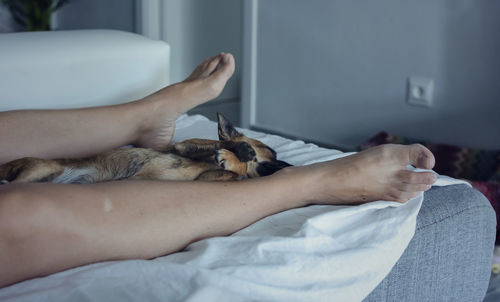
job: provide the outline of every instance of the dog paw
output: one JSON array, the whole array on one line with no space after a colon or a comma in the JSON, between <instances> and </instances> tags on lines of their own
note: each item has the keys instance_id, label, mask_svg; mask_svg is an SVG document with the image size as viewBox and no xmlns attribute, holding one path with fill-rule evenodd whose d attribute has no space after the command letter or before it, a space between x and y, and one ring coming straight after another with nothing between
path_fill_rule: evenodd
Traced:
<instances>
[{"instance_id":1,"label":"dog paw","mask_svg":"<svg viewBox=\"0 0 500 302\"><path fill-rule=\"evenodd\" d=\"M215 158L217 165L225 169L226 167L227 162L231 160L234 155L231 151L225 149L215 150Z\"/></svg>"},{"instance_id":2,"label":"dog paw","mask_svg":"<svg viewBox=\"0 0 500 302\"><path fill-rule=\"evenodd\" d=\"M225 149L221 149L216 151L215 156L216 163L225 170L233 172L241 176L246 174L247 167L246 163L242 163L233 152Z\"/></svg>"}]
</instances>

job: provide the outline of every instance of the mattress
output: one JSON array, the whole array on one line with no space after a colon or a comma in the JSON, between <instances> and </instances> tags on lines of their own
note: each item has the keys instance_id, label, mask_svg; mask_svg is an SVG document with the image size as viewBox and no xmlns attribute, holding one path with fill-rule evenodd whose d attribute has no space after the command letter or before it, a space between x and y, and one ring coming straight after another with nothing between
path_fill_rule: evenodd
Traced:
<instances>
[{"instance_id":1,"label":"mattress","mask_svg":"<svg viewBox=\"0 0 500 302\"><path fill-rule=\"evenodd\" d=\"M385 201L378 201L356 206L333 206L317 205L294 209L266 217L229 236L209 238L193 243L180 252L150 260L135 260L103 262L79 267L44 277L25 281L0 290L0 301L361 301L381 282L401 256L415 232L416 218L425 194L419 196L403 204ZM276 150L279 159L295 165L305 165L351 155L337 150L325 149L312 144L244 129L238 129L246 135L260 140ZM182 115L177 122L174 142L192 138L217 139L217 124L203 117ZM440 175L435 185L447 185L460 182Z\"/></svg>"}]
</instances>

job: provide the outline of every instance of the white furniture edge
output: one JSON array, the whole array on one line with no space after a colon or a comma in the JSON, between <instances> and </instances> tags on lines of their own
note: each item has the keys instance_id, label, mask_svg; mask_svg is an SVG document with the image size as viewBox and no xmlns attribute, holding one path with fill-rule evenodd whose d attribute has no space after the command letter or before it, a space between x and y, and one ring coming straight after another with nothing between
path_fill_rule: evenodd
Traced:
<instances>
[{"instance_id":1,"label":"white furniture edge","mask_svg":"<svg viewBox=\"0 0 500 302\"><path fill-rule=\"evenodd\" d=\"M0 67L0 90L2 94L0 101L0 111L23 109L56 109L90 107L116 104L137 100L162 88L169 84L170 48L167 43L132 33L112 30L72 30L68 31L10 33L0 35Z\"/></svg>"}]
</instances>

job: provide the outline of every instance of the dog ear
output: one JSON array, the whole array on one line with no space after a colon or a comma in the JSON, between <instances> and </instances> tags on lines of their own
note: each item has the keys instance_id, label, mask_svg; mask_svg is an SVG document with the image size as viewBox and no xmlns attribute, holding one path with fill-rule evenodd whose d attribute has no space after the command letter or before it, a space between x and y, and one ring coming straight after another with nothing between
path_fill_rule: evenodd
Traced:
<instances>
[{"instance_id":1,"label":"dog ear","mask_svg":"<svg viewBox=\"0 0 500 302\"><path fill-rule=\"evenodd\" d=\"M242 136L234 127L230 121L220 113L217 113L218 121L218 131L219 139L227 141L239 136Z\"/></svg>"}]
</instances>

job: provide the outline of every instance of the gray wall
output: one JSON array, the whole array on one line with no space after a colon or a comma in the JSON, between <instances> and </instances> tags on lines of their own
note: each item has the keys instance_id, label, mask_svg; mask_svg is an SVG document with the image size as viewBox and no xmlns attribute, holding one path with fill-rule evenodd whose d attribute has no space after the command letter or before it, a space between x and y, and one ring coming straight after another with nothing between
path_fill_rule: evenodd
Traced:
<instances>
[{"instance_id":1,"label":"gray wall","mask_svg":"<svg viewBox=\"0 0 500 302\"><path fill-rule=\"evenodd\" d=\"M114 29L132 32L135 32L135 0L72 0L57 12L54 21L54 28L62 30L81 29L95 29L99 28L110 29Z\"/></svg>"},{"instance_id":2,"label":"gray wall","mask_svg":"<svg viewBox=\"0 0 500 302\"><path fill-rule=\"evenodd\" d=\"M205 58L223 51L233 53L237 63L237 68L235 72L235 76L223 93L222 98L226 99L239 97L239 66L241 47L241 1L237 0L165 0L163 7L163 34L164 40L171 44L172 59L176 64L172 66L171 77L174 82L181 81L186 78L197 65Z\"/></svg>"},{"instance_id":3,"label":"gray wall","mask_svg":"<svg viewBox=\"0 0 500 302\"><path fill-rule=\"evenodd\" d=\"M221 111L236 124L239 124L241 57L241 0L163 0L163 39L171 45L171 55L172 61L171 76L172 82L183 81L204 58L214 55L223 51L232 53L235 57L236 65L235 73L220 96L216 100L203 105L190 112L203 114L210 118L215 119L217 111Z\"/></svg>"},{"instance_id":4,"label":"gray wall","mask_svg":"<svg viewBox=\"0 0 500 302\"><path fill-rule=\"evenodd\" d=\"M372 1L350 0L267 0L258 2L257 75L257 96L256 125L272 130L347 148L355 146L381 130L424 140L485 148L500 148L500 1L482 0L421 0L417 1L385 0ZM406 105L407 76L426 76L434 79L434 106L429 109Z\"/></svg>"}]
</instances>

